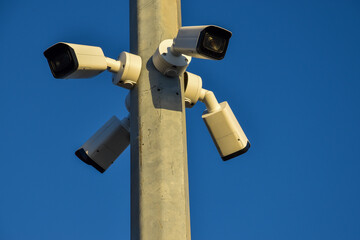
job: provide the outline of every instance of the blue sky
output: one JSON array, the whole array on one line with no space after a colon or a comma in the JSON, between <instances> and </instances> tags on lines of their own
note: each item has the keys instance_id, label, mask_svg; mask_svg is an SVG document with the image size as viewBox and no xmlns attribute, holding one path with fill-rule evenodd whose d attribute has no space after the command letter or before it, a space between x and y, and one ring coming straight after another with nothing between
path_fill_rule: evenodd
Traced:
<instances>
[{"instance_id":1,"label":"blue sky","mask_svg":"<svg viewBox=\"0 0 360 240\"><path fill-rule=\"evenodd\" d=\"M360 112L360 3L354 0L248 1L182 0L182 18L184 26L214 24L230 29L233 33L226 57L222 62L194 59L187 70L202 76L204 88L214 91L219 101L228 101L253 146L245 155L223 163L201 118L205 106L201 102L187 111L188 152L192 240L245 239L285 240L292 239L360 239L360 164L359 160ZM61 41L100 46L108 57L116 58L121 51L129 51L129 30L128 1L33 0L0 1L0 49L1 79L0 96L1 116L0 121L1 151L0 184L0 240L38 239L130 239L130 160L128 148L103 175L76 158L74 152L95 131L112 116L124 117L127 113L123 102L128 90L114 86L111 82L111 73L104 73L92 79L62 80L53 78L42 52L52 44Z\"/></svg>"}]
</instances>

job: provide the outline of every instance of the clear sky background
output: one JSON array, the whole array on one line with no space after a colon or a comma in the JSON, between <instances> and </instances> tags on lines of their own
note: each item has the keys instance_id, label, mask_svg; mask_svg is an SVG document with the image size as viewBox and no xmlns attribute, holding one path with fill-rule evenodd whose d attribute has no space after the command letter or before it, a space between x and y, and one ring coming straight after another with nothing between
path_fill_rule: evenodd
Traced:
<instances>
[{"instance_id":1,"label":"clear sky background","mask_svg":"<svg viewBox=\"0 0 360 240\"><path fill-rule=\"evenodd\" d=\"M187 70L203 77L203 87L214 91L219 101L228 101L253 146L246 154L227 162L222 161L201 118L205 106L201 102L187 112L188 152L192 240L238 239L247 240L360 239L360 163L359 150L360 140L360 2L355 0L276 0L272 1L256 0L182 0L182 18L184 26L214 24L230 29L233 33L225 60L219 61L194 59ZM121 51L129 51L129 1L62 0L0 1L0 67L1 71L0 104L0 236L0 240L45 239L88 239L130 239L130 149L126 150L105 173L101 174L75 157L74 151L113 115L123 118L127 113L123 103L128 90L112 85L110 72L90 79L63 80L53 79L43 52L48 46L61 41L100 46L108 57L116 58Z\"/></svg>"}]
</instances>

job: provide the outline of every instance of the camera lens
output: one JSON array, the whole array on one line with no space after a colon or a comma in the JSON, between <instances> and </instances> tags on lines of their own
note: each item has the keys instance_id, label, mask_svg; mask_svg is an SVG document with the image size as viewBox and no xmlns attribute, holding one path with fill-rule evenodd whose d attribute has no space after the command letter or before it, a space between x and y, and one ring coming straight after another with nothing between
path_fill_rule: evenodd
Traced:
<instances>
[{"instance_id":1,"label":"camera lens","mask_svg":"<svg viewBox=\"0 0 360 240\"><path fill-rule=\"evenodd\" d=\"M44 55L47 59L52 73L55 78L59 78L63 79L77 70L78 66L78 62L75 54L73 49L68 45L64 43L58 43L47 49L44 53Z\"/></svg>"},{"instance_id":2,"label":"camera lens","mask_svg":"<svg viewBox=\"0 0 360 240\"><path fill-rule=\"evenodd\" d=\"M216 53L221 53L223 52L225 48L226 40L222 38L215 36L212 35L208 33L206 33L204 38L203 45L205 48L211 51L218 52Z\"/></svg>"},{"instance_id":3,"label":"camera lens","mask_svg":"<svg viewBox=\"0 0 360 240\"><path fill-rule=\"evenodd\" d=\"M203 56L208 59L220 60L224 58L228 45L230 39L232 34L231 32L218 26L211 25L204 28L200 33L196 49L197 53Z\"/></svg>"},{"instance_id":4,"label":"camera lens","mask_svg":"<svg viewBox=\"0 0 360 240\"><path fill-rule=\"evenodd\" d=\"M54 72L58 73L69 67L69 66L72 62L71 56L68 51L64 52L63 52L56 56L51 60L51 65Z\"/></svg>"}]
</instances>

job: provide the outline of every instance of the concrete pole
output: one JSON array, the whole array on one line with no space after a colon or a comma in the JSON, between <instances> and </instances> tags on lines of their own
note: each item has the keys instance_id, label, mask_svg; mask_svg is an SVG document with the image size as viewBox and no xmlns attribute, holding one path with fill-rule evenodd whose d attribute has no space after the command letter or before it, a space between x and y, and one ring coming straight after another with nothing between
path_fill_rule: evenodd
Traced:
<instances>
[{"instance_id":1,"label":"concrete pole","mask_svg":"<svg viewBox=\"0 0 360 240\"><path fill-rule=\"evenodd\" d=\"M180 0L130 0L130 46L131 52L140 55L143 60L143 68L137 85L131 92L131 236L131 240L190 240L190 224L186 138L185 109L183 97L183 84L182 79L165 77L158 72L152 64L151 57L162 40L176 37L178 29L181 25L181 19Z\"/></svg>"}]
</instances>

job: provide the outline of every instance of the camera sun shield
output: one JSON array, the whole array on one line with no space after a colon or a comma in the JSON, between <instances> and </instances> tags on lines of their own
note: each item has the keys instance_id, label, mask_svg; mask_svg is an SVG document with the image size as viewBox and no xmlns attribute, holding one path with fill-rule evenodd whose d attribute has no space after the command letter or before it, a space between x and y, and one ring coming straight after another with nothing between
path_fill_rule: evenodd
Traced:
<instances>
[{"instance_id":1,"label":"camera sun shield","mask_svg":"<svg viewBox=\"0 0 360 240\"><path fill-rule=\"evenodd\" d=\"M74 51L70 46L63 43L59 43L47 49L44 53L44 55L47 59L52 73L55 78L65 78L69 75L76 71L78 67L78 62Z\"/></svg>"},{"instance_id":2,"label":"camera sun shield","mask_svg":"<svg viewBox=\"0 0 360 240\"><path fill-rule=\"evenodd\" d=\"M205 26L193 26L181 27L178 32L177 36L174 40L173 51L190 56L198 58L217 60L220 60L224 58L226 53L230 37L231 39L232 33L225 29L218 26L210 25Z\"/></svg>"},{"instance_id":3,"label":"camera sun shield","mask_svg":"<svg viewBox=\"0 0 360 240\"><path fill-rule=\"evenodd\" d=\"M213 26L208 26L203 30L201 31L198 42L197 48L197 52L202 55L204 55L212 59L220 60L224 58L228 46L229 40L231 36L231 32L225 29L219 27Z\"/></svg>"},{"instance_id":4,"label":"camera sun shield","mask_svg":"<svg viewBox=\"0 0 360 240\"><path fill-rule=\"evenodd\" d=\"M107 70L108 66L103 52L100 47L76 44L61 42L52 46L45 51L44 55L47 59L52 73L55 78L65 79L88 78L95 76L106 70Z\"/></svg>"}]
</instances>

